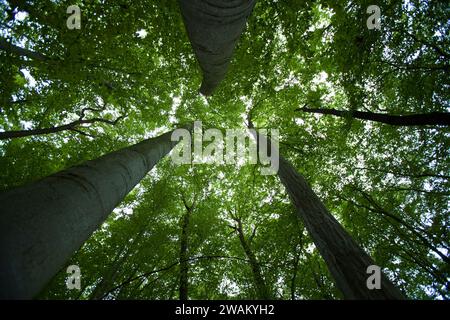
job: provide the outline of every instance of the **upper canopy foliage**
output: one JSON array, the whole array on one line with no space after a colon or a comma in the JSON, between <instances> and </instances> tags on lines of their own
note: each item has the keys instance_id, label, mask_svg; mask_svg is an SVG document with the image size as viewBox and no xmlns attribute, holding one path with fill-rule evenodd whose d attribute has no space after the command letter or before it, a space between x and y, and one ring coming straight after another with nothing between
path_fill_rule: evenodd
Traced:
<instances>
[{"instance_id":1,"label":"upper canopy foliage","mask_svg":"<svg viewBox=\"0 0 450 320\"><path fill-rule=\"evenodd\" d=\"M398 127L346 117L335 117L295 111L301 107L365 111L397 115L448 111L450 98L449 61L449 11L447 1L377 1L382 13L382 30L369 30L366 25L368 7L373 1L283 1L258 1L236 48L227 75L214 94L206 99L197 93L201 80L201 73L185 30L177 1L78 1L82 13L81 30L68 30L66 9L73 1L0 1L0 132L55 127L75 121L84 115L86 119L100 118L112 121L122 116L116 124L96 122L52 134L0 140L0 188L5 189L20 185L163 132L192 120L200 120L209 128L243 128L250 108L256 127L280 129L280 151L307 179L332 213L408 297L424 299L449 298L449 147L449 128L440 126ZM127 197L103 225L68 263L81 266L83 291L66 290L64 269L49 285L42 298L89 298L104 278L100 298L177 299L181 218L185 212L182 197L190 204L198 196L189 225L189 299L257 298L250 265L233 226L233 217L240 217L247 240L257 259L270 294L276 298L340 298L323 261L294 211L284 190L276 176L261 176L254 166L175 165L166 158ZM19 52L4 43L25 49Z\"/></svg>"}]
</instances>

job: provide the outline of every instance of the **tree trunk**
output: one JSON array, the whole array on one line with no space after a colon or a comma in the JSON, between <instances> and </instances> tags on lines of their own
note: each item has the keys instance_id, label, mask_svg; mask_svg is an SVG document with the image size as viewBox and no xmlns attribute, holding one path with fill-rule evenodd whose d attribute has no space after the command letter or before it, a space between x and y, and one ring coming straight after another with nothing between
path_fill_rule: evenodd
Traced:
<instances>
[{"instance_id":1,"label":"tree trunk","mask_svg":"<svg viewBox=\"0 0 450 320\"><path fill-rule=\"evenodd\" d=\"M179 295L179 300L188 300L188 267L189 269L188 260L188 231L191 212L190 208L186 210L186 211L182 218L182 227L180 241L180 253L179 257L180 261L180 272Z\"/></svg>"},{"instance_id":2,"label":"tree trunk","mask_svg":"<svg viewBox=\"0 0 450 320\"><path fill-rule=\"evenodd\" d=\"M298 215L303 222L308 232L328 267L337 287L346 299L406 299L399 289L393 285L385 275L381 273L381 288L369 290L367 286L367 280L370 275L366 273L368 267L375 264L371 258L352 238L332 215L328 211L324 205L308 184L304 177L298 173L292 165L280 155L278 175L297 211ZM255 131L253 133L259 146L260 138L267 139L267 149L271 150L271 140ZM248 128L254 128L251 111L248 116Z\"/></svg>"},{"instance_id":3,"label":"tree trunk","mask_svg":"<svg viewBox=\"0 0 450 320\"><path fill-rule=\"evenodd\" d=\"M400 115L394 115L356 111L342 111L334 109L310 108L300 108L295 111L300 111L310 113L315 113L328 115L332 115L340 117L346 117L348 116L353 118L372 121L397 126L413 126L436 125L450 125L450 113L446 113L434 112L422 114Z\"/></svg>"},{"instance_id":4,"label":"tree trunk","mask_svg":"<svg viewBox=\"0 0 450 320\"><path fill-rule=\"evenodd\" d=\"M203 95L209 96L224 78L236 44L245 27L247 19L250 15L257 0L212 0L208 1L200 0L179 0L182 15L190 41L203 73L203 79L200 91Z\"/></svg>"},{"instance_id":5,"label":"tree trunk","mask_svg":"<svg viewBox=\"0 0 450 320\"><path fill-rule=\"evenodd\" d=\"M242 228L242 224L240 219L234 219L237 223L236 229L242 247L249 261L251 268L254 280L255 287L258 299L267 300L271 298L261 271L260 265L256 257L251 249L249 244L245 238L245 235Z\"/></svg>"},{"instance_id":6,"label":"tree trunk","mask_svg":"<svg viewBox=\"0 0 450 320\"><path fill-rule=\"evenodd\" d=\"M177 142L171 141L171 131L158 137L145 140L139 143L52 175L31 184L1 193L0 198L1 207L0 212L0 298L26 299L34 297L63 266L70 257L102 223L112 211L157 162L171 150Z\"/></svg>"},{"instance_id":7,"label":"tree trunk","mask_svg":"<svg viewBox=\"0 0 450 320\"><path fill-rule=\"evenodd\" d=\"M315 244L325 261L335 281L338 288L342 293L346 299L404 299L402 293L383 275L381 275L381 289L368 290L366 282L370 274L366 273L367 267L375 264L372 260L344 229L335 218L331 215L303 177L298 173L289 162L280 156L280 163L278 175L281 181L291 198L299 216L303 222Z\"/></svg>"},{"instance_id":8,"label":"tree trunk","mask_svg":"<svg viewBox=\"0 0 450 320\"><path fill-rule=\"evenodd\" d=\"M291 300L295 300L296 298L296 283L298 271L298 269L300 258L300 252L296 254L295 255L292 266L293 271L293 275L292 275L290 288L291 294Z\"/></svg>"}]
</instances>

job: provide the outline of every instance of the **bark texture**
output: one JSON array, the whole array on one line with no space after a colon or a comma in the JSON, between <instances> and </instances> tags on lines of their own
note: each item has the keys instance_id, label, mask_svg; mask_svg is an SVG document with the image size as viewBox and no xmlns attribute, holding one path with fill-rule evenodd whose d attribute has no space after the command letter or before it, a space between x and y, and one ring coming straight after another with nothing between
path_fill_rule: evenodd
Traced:
<instances>
[{"instance_id":1,"label":"bark texture","mask_svg":"<svg viewBox=\"0 0 450 320\"><path fill-rule=\"evenodd\" d=\"M0 193L0 298L25 299L33 298L64 265L70 257L89 237L101 224L112 211L157 162L169 152L177 142L171 142L171 132L149 139L132 146L108 154L99 158L57 173L25 186Z\"/></svg>"},{"instance_id":2,"label":"bark texture","mask_svg":"<svg viewBox=\"0 0 450 320\"><path fill-rule=\"evenodd\" d=\"M181 11L187 32L195 54L202 70L203 75L203 79L200 91L203 95L209 96L224 78L236 44L245 27L247 19L250 15L257 0L179 0Z\"/></svg>"}]
</instances>

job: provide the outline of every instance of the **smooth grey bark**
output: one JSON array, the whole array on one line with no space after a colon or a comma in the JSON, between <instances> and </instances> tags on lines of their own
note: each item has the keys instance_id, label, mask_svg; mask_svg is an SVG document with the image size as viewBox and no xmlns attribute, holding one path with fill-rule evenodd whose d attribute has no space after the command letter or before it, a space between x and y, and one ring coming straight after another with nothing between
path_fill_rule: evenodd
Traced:
<instances>
[{"instance_id":1,"label":"smooth grey bark","mask_svg":"<svg viewBox=\"0 0 450 320\"><path fill-rule=\"evenodd\" d=\"M203 74L203 79L200 91L203 95L208 96L212 94L215 89L225 76L229 64L236 44L245 27L247 20L251 13L257 0L179 0L181 11L186 29L195 54L197 58Z\"/></svg>"},{"instance_id":2,"label":"smooth grey bark","mask_svg":"<svg viewBox=\"0 0 450 320\"><path fill-rule=\"evenodd\" d=\"M50 279L59 271L70 257L102 223L111 212L158 161L168 153L178 143L171 141L171 131L158 137L146 140L134 145L108 154L96 159L57 173L30 184L1 193L0 200L0 298L23 299L30 299L39 293Z\"/></svg>"}]
</instances>

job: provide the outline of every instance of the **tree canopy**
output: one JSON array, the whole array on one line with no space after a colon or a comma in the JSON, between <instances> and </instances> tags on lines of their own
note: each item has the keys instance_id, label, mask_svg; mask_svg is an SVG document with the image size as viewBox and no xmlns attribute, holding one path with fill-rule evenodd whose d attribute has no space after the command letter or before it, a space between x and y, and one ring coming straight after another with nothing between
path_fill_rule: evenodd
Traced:
<instances>
[{"instance_id":1,"label":"tree canopy","mask_svg":"<svg viewBox=\"0 0 450 320\"><path fill-rule=\"evenodd\" d=\"M449 147L450 55L450 12L447 1L377 0L382 16L380 30L367 28L369 1L314 0L257 1L235 48L225 78L208 98L198 93L203 77L176 1L104 1L0 0L0 191L8 190L168 131L195 120L201 120L205 128L246 128L249 113L256 128L278 128L280 152L303 175L331 213L407 298L416 299L450 299ZM339 299L343 296L277 176L261 176L257 165L198 164L176 165L167 156L136 186L67 264L81 267L81 290L67 290L64 267L38 296L42 299L180 299L182 278L188 299ZM76 3L81 9L81 29L68 29L66 8ZM428 122L406 123L411 118L433 117ZM179 248L183 238L187 241L184 250Z\"/></svg>"}]
</instances>

